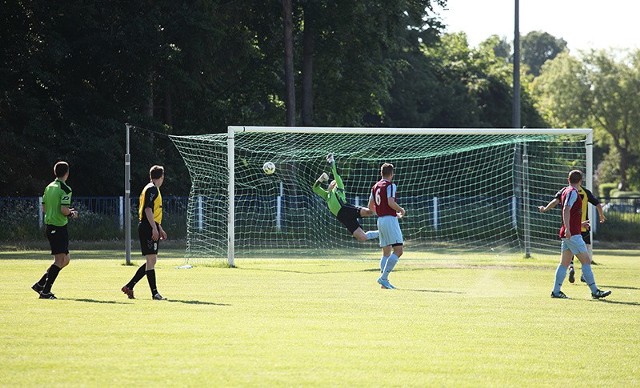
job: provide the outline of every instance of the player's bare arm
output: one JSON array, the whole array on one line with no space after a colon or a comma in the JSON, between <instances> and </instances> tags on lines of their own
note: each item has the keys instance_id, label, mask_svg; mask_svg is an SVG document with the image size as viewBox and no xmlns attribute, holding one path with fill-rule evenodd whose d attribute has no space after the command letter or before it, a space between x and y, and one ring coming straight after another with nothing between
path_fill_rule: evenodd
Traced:
<instances>
[{"instance_id":1,"label":"player's bare arm","mask_svg":"<svg viewBox=\"0 0 640 388\"><path fill-rule=\"evenodd\" d=\"M155 242L159 239L160 235L154 219L153 212L151 208L145 208L145 209L144 213L147 220L151 226L152 230L152 238Z\"/></svg>"},{"instance_id":2,"label":"player's bare arm","mask_svg":"<svg viewBox=\"0 0 640 388\"><path fill-rule=\"evenodd\" d=\"M549 202L546 206L539 206L538 209L539 211L544 213L554 208L559 204L559 200L556 198L553 199L553 200Z\"/></svg>"},{"instance_id":3,"label":"player's bare arm","mask_svg":"<svg viewBox=\"0 0 640 388\"><path fill-rule=\"evenodd\" d=\"M159 231L159 235L161 240L166 240L167 238L167 234L164 229L163 229L161 225L158 225Z\"/></svg>"},{"instance_id":4,"label":"player's bare arm","mask_svg":"<svg viewBox=\"0 0 640 388\"><path fill-rule=\"evenodd\" d=\"M398 212L401 217L403 217L406 213L405 209L403 208L399 205L397 203L395 200L395 198L391 197L392 198L388 198L388 202L389 206L397 212Z\"/></svg>"},{"instance_id":5,"label":"player's bare arm","mask_svg":"<svg viewBox=\"0 0 640 388\"><path fill-rule=\"evenodd\" d=\"M61 206L61 213L66 216L72 218L77 218L78 216L78 211L77 211L73 208L71 208L67 206Z\"/></svg>"},{"instance_id":6,"label":"player's bare arm","mask_svg":"<svg viewBox=\"0 0 640 388\"><path fill-rule=\"evenodd\" d=\"M600 204L599 203L596 207L599 217L599 223L604 223L606 220L605 214L604 214L602 205Z\"/></svg>"}]
</instances>

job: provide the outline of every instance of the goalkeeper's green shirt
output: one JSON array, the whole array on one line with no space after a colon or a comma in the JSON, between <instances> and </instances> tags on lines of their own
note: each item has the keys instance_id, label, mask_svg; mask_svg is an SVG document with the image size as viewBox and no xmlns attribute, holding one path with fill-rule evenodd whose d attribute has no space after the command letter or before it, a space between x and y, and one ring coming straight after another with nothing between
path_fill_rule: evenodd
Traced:
<instances>
[{"instance_id":1,"label":"goalkeeper's green shirt","mask_svg":"<svg viewBox=\"0 0 640 388\"><path fill-rule=\"evenodd\" d=\"M46 187L43 195L42 202L45 208L45 216L44 221L46 225L63 226L68 223L68 218L61 212L61 206L65 206L70 207L71 203L72 190L66 183L58 179L55 180Z\"/></svg>"},{"instance_id":2,"label":"goalkeeper's green shirt","mask_svg":"<svg viewBox=\"0 0 640 388\"><path fill-rule=\"evenodd\" d=\"M337 216L339 211L346 202L345 190L344 189L344 184L340 176L338 175L335 163L332 163L332 172L334 180L336 180L336 185L333 190L329 191L325 190L320 186L320 182L316 181L313 186L313 191L321 197L326 201L330 211L335 216Z\"/></svg>"}]
</instances>

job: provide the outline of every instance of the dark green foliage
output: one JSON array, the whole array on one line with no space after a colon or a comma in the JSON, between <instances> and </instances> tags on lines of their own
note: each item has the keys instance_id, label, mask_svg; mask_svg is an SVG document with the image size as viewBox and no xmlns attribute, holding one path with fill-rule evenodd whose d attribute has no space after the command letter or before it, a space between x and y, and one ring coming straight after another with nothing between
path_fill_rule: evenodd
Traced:
<instances>
[{"instance_id":1,"label":"dark green foliage","mask_svg":"<svg viewBox=\"0 0 640 388\"><path fill-rule=\"evenodd\" d=\"M564 39L555 37L547 32L539 31L531 31L521 38L521 59L522 63L528 66L529 73L537 77L540 73L542 66L546 61L554 59L557 55L567 49L567 43Z\"/></svg>"},{"instance_id":2,"label":"dark green foliage","mask_svg":"<svg viewBox=\"0 0 640 388\"><path fill-rule=\"evenodd\" d=\"M0 124L2 135L0 151L0 196L39 196L52 177L51 168L58 159L69 160L71 167L70 183L75 195L121 195L124 184L125 122L138 126L131 132L132 194L133 198L147 181L148 168L155 163L166 166L165 194L188 195L190 185L187 170L167 134L223 133L228 125L284 125L284 92L282 9L281 2L212 0L135 2L78 0L73 2L23 0L3 2L0 23ZM411 0L336 2L322 0L293 2L295 83L297 93L302 93L303 34L309 26L315 47L305 55L312 60L312 89L303 91L314 98L312 124L319 126L501 127L510 125L511 109L508 64L451 39L441 42L443 26L434 9L446 6L446 0ZM543 127L527 95L523 93L523 124Z\"/></svg>"},{"instance_id":3,"label":"dark green foliage","mask_svg":"<svg viewBox=\"0 0 640 388\"><path fill-rule=\"evenodd\" d=\"M627 242L640 243L640 213L616 212L610 211L605 214L607 219L605 223L598 226L597 231L596 238L603 242L618 242L622 241Z\"/></svg>"},{"instance_id":4,"label":"dark green foliage","mask_svg":"<svg viewBox=\"0 0 640 388\"><path fill-rule=\"evenodd\" d=\"M11 242L30 240L37 240L39 239L46 240L44 230L39 228L38 223L38 199L35 198L31 201L20 201L4 200L0 201L0 223L2 226L0 229L0 241Z\"/></svg>"},{"instance_id":5,"label":"dark green foliage","mask_svg":"<svg viewBox=\"0 0 640 388\"><path fill-rule=\"evenodd\" d=\"M598 185L600 199L607 200L610 198L610 194L612 191L617 189L618 185L617 183L602 183Z\"/></svg>"},{"instance_id":6,"label":"dark green foliage","mask_svg":"<svg viewBox=\"0 0 640 388\"><path fill-rule=\"evenodd\" d=\"M123 185L124 123L129 122L162 133L195 133L223 131L229 123L243 122L275 124L278 110L270 101L278 62L268 67L254 41L254 33L246 27L251 18L241 19L247 10L230 2L197 1L190 4L170 1L97 3L93 1L64 2L21 1L5 3L9 9L0 16L0 36L6 44L0 52L1 64L0 125L3 131L1 166L4 171L0 180L0 195L38 195L52 178L51 167L59 159L68 160L72 166L70 181L75 193L86 195L112 195L121 193ZM170 165L169 172L181 172L181 184L167 184L168 192L187 193L189 185L182 162L168 138L144 133L132 133L133 191L143 181L150 165L155 163Z\"/></svg>"},{"instance_id":7,"label":"dark green foliage","mask_svg":"<svg viewBox=\"0 0 640 388\"><path fill-rule=\"evenodd\" d=\"M390 103L385 106L385 125L395 127L481 127L507 128L512 126L512 66L503 58L496 55L494 48L498 43L497 37L477 49L470 48L464 34L444 35L437 43L408 46L400 56L400 60L393 69L395 82L391 91L392 97ZM546 127L546 124L534 107L532 98L523 86L521 93L522 124L528 127Z\"/></svg>"},{"instance_id":8,"label":"dark green foliage","mask_svg":"<svg viewBox=\"0 0 640 388\"><path fill-rule=\"evenodd\" d=\"M86 197L75 199L73 206L79 213L79 217L69 221L68 226L71 241L123 240L124 232L120 225L120 199L116 197ZM0 198L0 241L11 242L39 241L47 245L44 228L40 225L43 221L39 212L40 205L38 197L6 198ZM163 200L163 226L169 235L169 240L180 240L186 238L187 198L166 196ZM137 198L132 203L132 239L137 242Z\"/></svg>"}]
</instances>

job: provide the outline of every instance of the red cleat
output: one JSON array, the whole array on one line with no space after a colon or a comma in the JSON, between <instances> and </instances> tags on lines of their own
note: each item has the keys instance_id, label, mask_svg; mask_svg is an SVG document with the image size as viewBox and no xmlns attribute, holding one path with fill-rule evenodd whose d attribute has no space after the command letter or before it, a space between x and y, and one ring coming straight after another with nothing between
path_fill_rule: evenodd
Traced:
<instances>
[{"instance_id":1,"label":"red cleat","mask_svg":"<svg viewBox=\"0 0 640 388\"><path fill-rule=\"evenodd\" d=\"M125 285L125 286L122 287L121 291L127 295L129 299L135 299L134 294L134 293L133 289L130 288Z\"/></svg>"}]
</instances>

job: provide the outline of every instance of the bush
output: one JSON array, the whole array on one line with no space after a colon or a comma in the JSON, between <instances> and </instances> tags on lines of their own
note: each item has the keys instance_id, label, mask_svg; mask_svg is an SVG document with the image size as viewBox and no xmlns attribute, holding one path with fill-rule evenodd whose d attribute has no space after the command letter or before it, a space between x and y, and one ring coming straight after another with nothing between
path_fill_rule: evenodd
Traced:
<instances>
[{"instance_id":1,"label":"bush","mask_svg":"<svg viewBox=\"0 0 640 388\"><path fill-rule=\"evenodd\" d=\"M625 191L615 190L610 193L612 199L613 198L640 198L640 192L634 191Z\"/></svg>"},{"instance_id":2,"label":"bush","mask_svg":"<svg viewBox=\"0 0 640 388\"><path fill-rule=\"evenodd\" d=\"M7 241L11 242L15 241L36 240L44 238L44 232L39 228L38 221L38 209L39 205L37 199L33 201L15 201L6 199L0 202L0 224L3 226L0 229L0 241Z\"/></svg>"},{"instance_id":3,"label":"bush","mask_svg":"<svg viewBox=\"0 0 640 388\"><path fill-rule=\"evenodd\" d=\"M70 220L68 225L70 241L97 241L120 240L124 238L124 231L120 228L119 221L113 216L96 213L80 209L80 217ZM0 230L0 242L21 242L45 240L44 229L38 225L38 217L35 205L23 205L17 204L10 212L6 212L0 216L0 222L3 226ZM186 215L175 215L165 215L163 226L171 239L184 239L186 235ZM137 241L137 228L138 222L137 218L132 217L132 239Z\"/></svg>"},{"instance_id":4,"label":"bush","mask_svg":"<svg viewBox=\"0 0 640 388\"><path fill-rule=\"evenodd\" d=\"M607 200L611 198L610 197L612 191L617 189L618 184L614 183L603 183L599 185L599 195L600 199L603 199Z\"/></svg>"},{"instance_id":5,"label":"bush","mask_svg":"<svg viewBox=\"0 0 640 388\"><path fill-rule=\"evenodd\" d=\"M605 223L598 225L595 238L604 242L627 242L640 243L640 214L636 213L630 213L608 212L606 215L607 219Z\"/></svg>"},{"instance_id":6,"label":"bush","mask_svg":"<svg viewBox=\"0 0 640 388\"><path fill-rule=\"evenodd\" d=\"M113 217L87 211L81 211L80 216L76 219L72 219L68 224L70 240L96 241L103 240L111 240L123 238L123 231L120 230L119 224Z\"/></svg>"}]
</instances>

